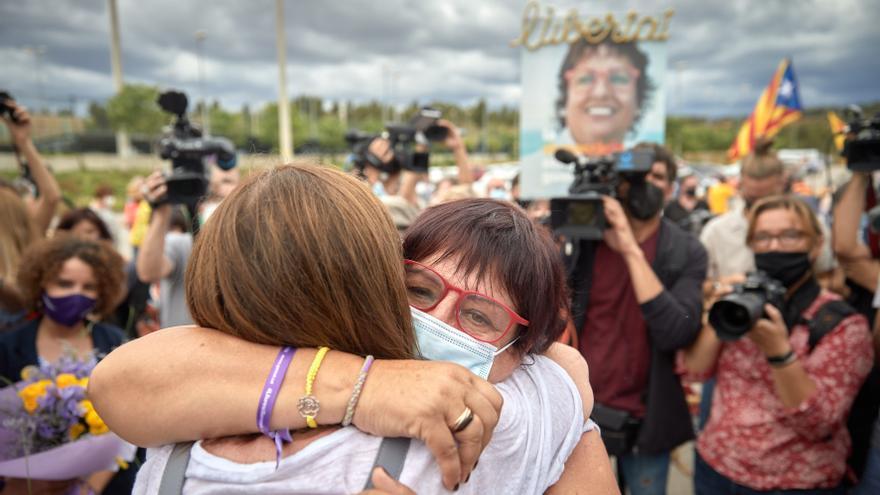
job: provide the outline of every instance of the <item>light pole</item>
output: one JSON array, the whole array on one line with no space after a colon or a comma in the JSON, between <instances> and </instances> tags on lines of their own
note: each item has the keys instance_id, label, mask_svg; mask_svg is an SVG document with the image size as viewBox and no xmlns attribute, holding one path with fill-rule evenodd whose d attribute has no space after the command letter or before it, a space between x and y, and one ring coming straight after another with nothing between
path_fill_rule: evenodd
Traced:
<instances>
[{"instance_id":1,"label":"light pole","mask_svg":"<svg viewBox=\"0 0 880 495\"><path fill-rule=\"evenodd\" d=\"M282 160L288 163L293 157L293 138L292 134L287 93L286 72L286 46L284 26L283 4L283 0L276 0L276 46L279 70L279 98L278 105L279 127L279 143Z\"/></svg>"},{"instance_id":2,"label":"light pole","mask_svg":"<svg viewBox=\"0 0 880 495\"><path fill-rule=\"evenodd\" d=\"M115 92L118 96L123 90L123 83L118 15L116 4L116 0L108 0L108 8L110 16L111 48L111 65ZM125 129L120 129L116 131L116 146L117 154L121 157L129 156L133 153L129 137Z\"/></svg>"},{"instance_id":3,"label":"light pole","mask_svg":"<svg viewBox=\"0 0 880 495\"><path fill-rule=\"evenodd\" d=\"M203 131L205 135L210 135L210 126L209 113L207 107L208 106L204 86L204 73L203 58L204 40L206 39L207 33L203 30L199 30L195 32L195 38L197 45L197 49L199 88L200 98L202 103L201 108L201 118Z\"/></svg>"}]
</instances>

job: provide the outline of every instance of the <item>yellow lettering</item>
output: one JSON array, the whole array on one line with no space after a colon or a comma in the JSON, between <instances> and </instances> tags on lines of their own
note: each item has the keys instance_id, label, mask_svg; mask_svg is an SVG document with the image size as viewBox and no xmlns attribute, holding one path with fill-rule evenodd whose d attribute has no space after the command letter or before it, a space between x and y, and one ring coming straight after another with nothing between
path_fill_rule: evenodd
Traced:
<instances>
[{"instance_id":1,"label":"yellow lettering","mask_svg":"<svg viewBox=\"0 0 880 495\"><path fill-rule=\"evenodd\" d=\"M636 22L639 16L634 10L627 13L627 24L625 28L621 27L621 29L614 33L611 40L617 43L625 43L633 41L638 37L638 31L636 27Z\"/></svg>"},{"instance_id":2,"label":"yellow lettering","mask_svg":"<svg viewBox=\"0 0 880 495\"><path fill-rule=\"evenodd\" d=\"M526 6L523 12L522 25L522 31L519 38L515 39L510 42L511 47L523 46L533 51L541 46L531 46L529 43L530 38L538 22L540 15L540 7L538 1L531 1Z\"/></svg>"},{"instance_id":3,"label":"yellow lettering","mask_svg":"<svg viewBox=\"0 0 880 495\"><path fill-rule=\"evenodd\" d=\"M659 41L664 41L668 40L669 34L669 28L671 23L671 19L674 14L674 9L670 8L665 11L664 16L663 27L661 32L656 39Z\"/></svg>"},{"instance_id":4,"label":"yellow lettering","mask_svg":"<svg viewBox=\"0 0 880 495\"><path fill-rule=\"evenodd\" d=\"M640 21L638 30L637 31L637 40L653 40L658 26L658 22L654 17L646 16ZM645 27L649 27L650 29L647 35L642 34Z\"/></svg>"}]
</instances>

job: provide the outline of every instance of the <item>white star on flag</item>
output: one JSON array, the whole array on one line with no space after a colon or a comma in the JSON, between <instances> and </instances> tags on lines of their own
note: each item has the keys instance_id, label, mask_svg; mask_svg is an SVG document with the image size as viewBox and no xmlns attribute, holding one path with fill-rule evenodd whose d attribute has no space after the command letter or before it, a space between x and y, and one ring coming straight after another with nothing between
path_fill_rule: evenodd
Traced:
<instances>
[{"instance_id":1,"label":"white star on flag","mask_svg":"<svg viewBox=\"0 0 880 495\"><path fill-rule=\"evenodd\" d=\"M790 80L785 79L782 84L779 91L779 95L784 98L788 98L792 96L793 90L793 85Z\"/></svg>"}]
</instances>

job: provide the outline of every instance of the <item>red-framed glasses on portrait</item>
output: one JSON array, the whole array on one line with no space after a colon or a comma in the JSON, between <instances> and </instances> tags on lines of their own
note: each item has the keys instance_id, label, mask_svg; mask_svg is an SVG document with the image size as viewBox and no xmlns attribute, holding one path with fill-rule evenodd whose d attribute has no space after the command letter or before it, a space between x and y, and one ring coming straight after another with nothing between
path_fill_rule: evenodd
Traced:
<instances>
[{"instance_id":1,"label":"red-framed glasses on portrait","mask_svg":"<svg viewBox=\"0 0 880 495\"><path fill-rule=\"evenodd\" d=\"M516 325L528 326L529 322L499 301L479 292L462 289L451 284L437 272L427 266L412 260L404 260L406 290L409 304L421 311L428 312L434 309L451 291L458 294L455 309L456 320L458 328L476 339L488 343L494 343L500 340Z\"/></svg>"}]
</instances>

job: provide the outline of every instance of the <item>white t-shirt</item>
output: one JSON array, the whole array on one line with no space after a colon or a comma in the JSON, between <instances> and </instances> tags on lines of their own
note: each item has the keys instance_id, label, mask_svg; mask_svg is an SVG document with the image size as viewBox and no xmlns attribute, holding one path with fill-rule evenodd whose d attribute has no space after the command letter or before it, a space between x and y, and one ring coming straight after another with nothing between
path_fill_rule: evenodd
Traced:
<instances>
[{"instance_id":1,"label":"white t-shirt","mask_svg":"<svg viewBox=\"0 0 880 495\"><path fill-rule=\"evenodd\" d=\"M547 357L526 357L526 363L496 387L504 398L502 411L491 441L480 457L478 467L456 493L512 493L521 494L542 493L559 479L566 461L584 433L592 428L592 423L584 420L581 398L574 383L564 370ZM198 442L193 445L184 487L185 494L357 494L363 489L382 440L349 427L317 439L302 450L282 459L277 471L274 460L249 464L241 464L207 453ZM440 470L433 457L423 443L413 440L406 458L400 480L419 494L450 493L442 487ZM148 460L140 469L133 494L156 494L173 445L148 450Z\"/></svg>"}]
</instances>

